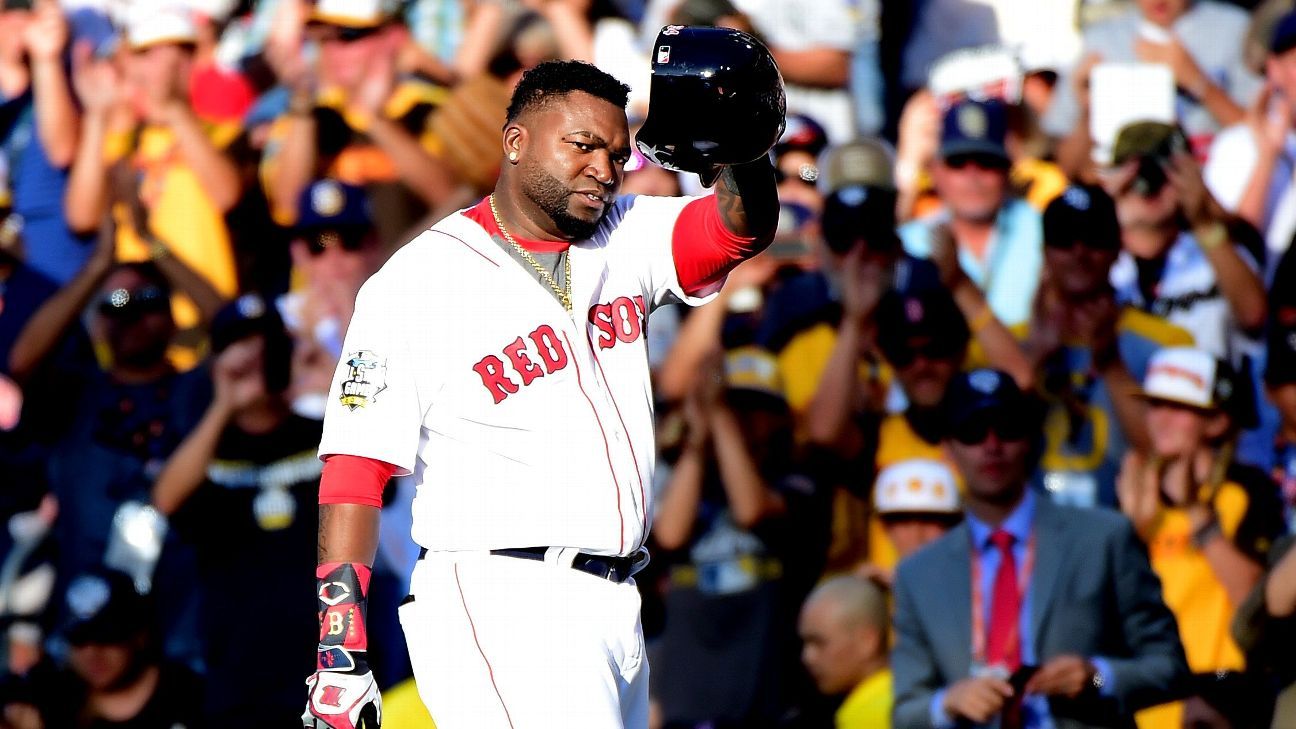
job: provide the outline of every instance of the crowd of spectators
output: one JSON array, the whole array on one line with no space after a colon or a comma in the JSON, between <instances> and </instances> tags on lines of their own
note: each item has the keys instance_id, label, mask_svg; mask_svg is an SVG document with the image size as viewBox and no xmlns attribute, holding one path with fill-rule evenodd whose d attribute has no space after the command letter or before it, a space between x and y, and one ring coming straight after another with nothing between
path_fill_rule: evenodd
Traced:
<instances>
[{"instance_id":1,"label":"crowd of spectators","mask_svg":"<svg viewBox=\"0 0 1296 729\"><path fill-rule=\"evenodd\" d=\"M1296 183L1296 0L1095 0L0 0L0 519L0 729L298 726L318 635L313 587L321 418L359 286L406 240L493 189L508 95L523 71L553 57L590 61L629 84L632 131L646 115L653 41L664 23L728 25L754 34L770 47L787 84L788 128L772 151L779 181L780 231L768 251L737 268L711 304L653 311L649 332L659 451L650 567L638 576L651 658L654 728L867 727L1296 727ZM415 693L396 615L418 547L409 540L411 482L398 478L386 488L382 542L369 593L370 664L385 694L385 727L433 726ZM636 153L626 165L622 194L707 195L695 177L657 168Z\"/></svg>"}]
</instances>

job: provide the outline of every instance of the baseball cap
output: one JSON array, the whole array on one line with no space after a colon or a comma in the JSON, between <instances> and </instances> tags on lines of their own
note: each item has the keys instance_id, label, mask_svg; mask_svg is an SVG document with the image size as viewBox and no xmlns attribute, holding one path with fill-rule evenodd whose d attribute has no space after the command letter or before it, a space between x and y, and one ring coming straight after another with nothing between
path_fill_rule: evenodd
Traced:
<instances>
[{"instance_id":1,"label":"baseball cap","mask_svg":"<svg viewBox=\"0 0 1296 729\"><path fill-rule=\"evenodd\" d=\"M1231 367L1208 352L1191 347L1169 347L1157 351L1150 360L1143 384L1142 397L1176 403L1205 410L1213 410L1223 408L1231 398L1235 384Z\"/></svg>"},{"instance_id":2,"label":"baseball cap","mask_svg":"<svg viewBox=\"0 0 1296 729\"><path fill-rule=\"evenodd\" d=\"M1007 111L1004 103L996 100L981 101L968 99L957 103L948 110L943 118L938 156L943 159L960 155L983 155L997 158L1007 162L1008 156L1005 144L1007 129Z\"/></svg>"},{"instance_id":3,"label":"baseball cap","mask_svg":"<svg viewBox=\"0 0 1296 729\"><path fill-rule=\"evenodd\" d=\"M954 439L967 443L981 442L992 427L1001 438L1017 440L1027 437L1037 430L1041 411L1039 403L1021 390L1011 376L1001 371L988 368L981 368L959 374L952 380L946 393L945 408L948 432Z\"/></svg>"},{"instance_id":4,"label":"baseball cap","mask_svg":"<svg viewBox=\"0 0 1296 729\"><path fill-rule=\"evenodd\" d=\"M879 473L874 486L874 504L878 515L923 513L940 514L955 514L961 511L958 488L953 472L947 464L933 459L907 459L888 466Z\"/></svg>"},{"instance_id":5,"label":"baseball cap","mask_svg":"<svg viewBox=\"0 0 1296 729\"><path fill-rule=\"evenodd\" d=\"M180 2L160 0L155 2L140 3L132 6L126 20L126 37L129 48L133 51L140 51L157 45L170 44L193 44L197 42L197 28L192 10Z\"/></svg>"},{"instance_id":6,"label":"baseball cap","mask_svg":"<svg viewBox=\"0 0 1296 729\"><path fill-rule=\"evenodd\" d=\"M896 190L893 170L894 164L894 151L887 142L874 138L860 138L830 148L824 153L820 166L823 174L821 176L824 192L829 194L848 187L862 187Z\"/></svg>"},{"instance_id":7,"label":"baseball cap","mask_svg":"<svg viewBox=\"0 0 1296 729\"><path fill-rule=\"evenodd\" d=\"M322 179L314 182L300 194L298 206L298 218L295 227L299 235L312 236L325 231L337 231L358 232L367 231L373 227L368 198L363 188L330 179Z\"/></svg>"},{"instance_id":8,"label":"baseball cap","mask_svg":"<svg viewBox=\"0 0 1296 729\"><path fill-rule=\"evenodd\" d=\"M1101 187L1094 185L1072 184L1046 206L1043 217L1044 242L1046 246L1070 247L1074 243L1079 242L1090 248L1106 250L1119 250L1121 243L1121 232L1114 201Z\"/></svg>"},{"instance_id":9,"label":"baseball cap","mask_svg":"<svg viewBox=\"0 0 1296 729\"><path fill-rule=\"evenodd\" d=\"M72 645L124 643L147 628L151 621L149 600L137 592L131 577L119 571L103 569L80 574L69 583L64 595L65 621L62 632Z\"/></svg>"},{"instance_id":10,"label":"baseball cap","mask_svg":"<svg viewBox=\"0 0 1296 729\"><path fill-rule=\"evenodd\" d=\"M317 0L310 14L310 22L320 23L344 28L359 29L369 29L381 26L390 16L390 10L382 0Z\"/></svg>"},{"instance_id":11,"label":"baseball cap","mask_svg":"<svg viewBox=\"0 0 1296 729\"><path fill-rule=\"evenodd\" d=\"M1273 29L1269 44L1269 52L1273 55L1280 55L1296 47L1296 10L1282 16L1277 22Z\"/></svg>"},{"instance_id":12,"label":"baseball cap","mask_svg":"<svg viewBox=\"0 0 1296 729\"><path fill-rule=\"evenodd\" d=\"M774 354L763 348L753 345L741 345L725 352L724 375L727 389L745 391L773 397L781 401L785 399L778 361Z\"/></svg>"},{"instance_id":13,"label":"baseball cap","mask_svg":"<svg viewBox=\"0 0 1296 729\"><path fill-rule=\"evenodd\" d=\"M845 253L861 238L875 248L898 249L900 244L895 232L896 189L893 174L893 155L888 144L878 139L859 139L831 148L821 158L821 183L825 196L820 218L822 237L833 252Z\"/></svg>"},{"instance_id":14,"label":"baseball cap","mask_svg":"<svg viewBox=\"0 0 1296 729\"><path fill-rule=\"evenodd\" d=\"M1137 121L1125 125L1117 132L1112 152L1112 161L1114 166L1119 166L1132 159L1143 157L1170 158L1175 152L1187 150L1187 142L1182 133L1176 125L1154 121Z\"/></svg>"},{"instance_id":15,"label":"baseball cap","mask_svg":"<svg viewBox=\"0 0 1296 729\"><path fill-rule=\"evenodd\" d=\"M284 325L276 308L259 294L249 293L240 296L220 309L213 319L210 330L212 352L219 353L235 342L256 334L281 334L284 330Z\"/></svg>"},{"instance_id":16,"label":"baseball cap","mask_svg":"<svg viewBox=\"0 0 1296 729\"><path fill-rule=\"evenodd\" d=\"M789 114L786 119L786 127L772 149L776 157L790 151L804 151L816 157L827 147L828 143L827 133L821 125L810 117L802 114Z\"/></svg>"},{"instance_id":17,"label":"baseball cap","mask_svg":"<svg viewBox=\"0 0 1296 729\"><path fill-rule=\"evenodd\" d=\"M908 292L890 290L880 299L875 315L877 326L877 344L883 355L892 366L904 366L913 361L914 355L920 353L930 358L945 359L962 359L970 337L967 323L947 290L939 287ZM926 339L927 343L920 351L912 345L915 339Z\"/></svg>"}]
</instances>

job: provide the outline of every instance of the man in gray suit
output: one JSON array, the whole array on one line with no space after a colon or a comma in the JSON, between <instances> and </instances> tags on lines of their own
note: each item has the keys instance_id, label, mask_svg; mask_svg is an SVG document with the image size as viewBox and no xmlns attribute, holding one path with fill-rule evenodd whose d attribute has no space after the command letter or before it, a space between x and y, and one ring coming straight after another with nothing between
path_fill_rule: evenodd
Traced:
<instances>
[{"instance_id":1,"label":"man in gray suit","mask_svg":"<svg viewBox=\"0 0 1296 729\"><path fill-rule=\"evenodd\" d=\"M1060 507L1027 489L1039 448L1040 410L1004 373L984 368L961 375L950 385L946 446L966 481L966 521L900 564L894 582L896 643L891 657L895 695L893 723L897 729L924 729L986 724L1008 729L1133 727L1133 711L1181 696L1189 675L1174 618L1163 603L1160 584L1129 522L1118 512Z\"/></svg>"}]
</instances>

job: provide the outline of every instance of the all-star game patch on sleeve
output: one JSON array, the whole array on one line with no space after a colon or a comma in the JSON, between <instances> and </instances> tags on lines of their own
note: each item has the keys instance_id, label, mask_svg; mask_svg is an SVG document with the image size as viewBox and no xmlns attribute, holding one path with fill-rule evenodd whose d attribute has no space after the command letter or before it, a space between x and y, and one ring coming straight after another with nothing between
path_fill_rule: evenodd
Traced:
<instances>
[{"instance_id":1,"label":"all-star game patch on sleeve","mask_svg":"<svg viewBox=\"0 0 1296 729\"><path fill-rule=\"evenodd\" d=\"M403 330L401 312L409 309L393 305L379 273L361 290L333 380L325 412L324 431L319 453L321 457L340 454L360 456L396 465L398 476L412 473L420 438L423 411L416 380L418 369L409 342L410 333Z\"/></svg>"}]
</instances>

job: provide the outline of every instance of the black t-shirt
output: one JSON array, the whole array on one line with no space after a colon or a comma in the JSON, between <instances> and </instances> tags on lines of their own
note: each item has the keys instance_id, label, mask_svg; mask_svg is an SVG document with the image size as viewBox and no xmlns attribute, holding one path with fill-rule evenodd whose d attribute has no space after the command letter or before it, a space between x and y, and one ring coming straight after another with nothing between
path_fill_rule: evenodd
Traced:
<instances>
[{"instance_id":1,"label":"black t-shirt","mask_svg":"<svg viewBox=\"0 0 1296 729\"><path fill-rule=\"evenodd\" d=\"M123 721L112 721L100 718L86 718L84 714L86 699L84 687L75 676L65 672L57 674L40 687L40 711L46 727L64 729L198 729L210 726L203 717L201 702L203 689L201 679L185 666L178 664L165 664L160 667L157 687L148 701L133 718Z\"/></svg>"},{"instance_id":2,"label":"black t-shirt","mask_svg":"<svg viewBox=\"0 0 1296 729\"><path fill-rule=\"evenodd\" d=\"M208 717L221 726L255 726L271 717L300 715L305 695L303 680L313 671L318 632L315 580L318 490L321 467L316 455L323 424L292 415L271 433L252 435L231 426L223 433L208 471L208 479L173 518L171 523L197 550L208 687Z\"/></svg>"},{"instance_id":3,"label":"black t-shirt","mask_svg":"<svg viewBox=\"0 0 1296 729\"><path fill-rule=\"evenodd\" d=\"M772 720L783 707L795 653L795 609L819 573L825 551L821 537L827 534L832 491L807 474L794 473L772 481L787 505L785 513L746 531L732 522L721 486L712 480L704 488L692 539L683 549L662 556L669 562L670 584L665 600L665 622L654 680L667 722L730 721L745 725Z\"/></svg>"}]
</instances>

